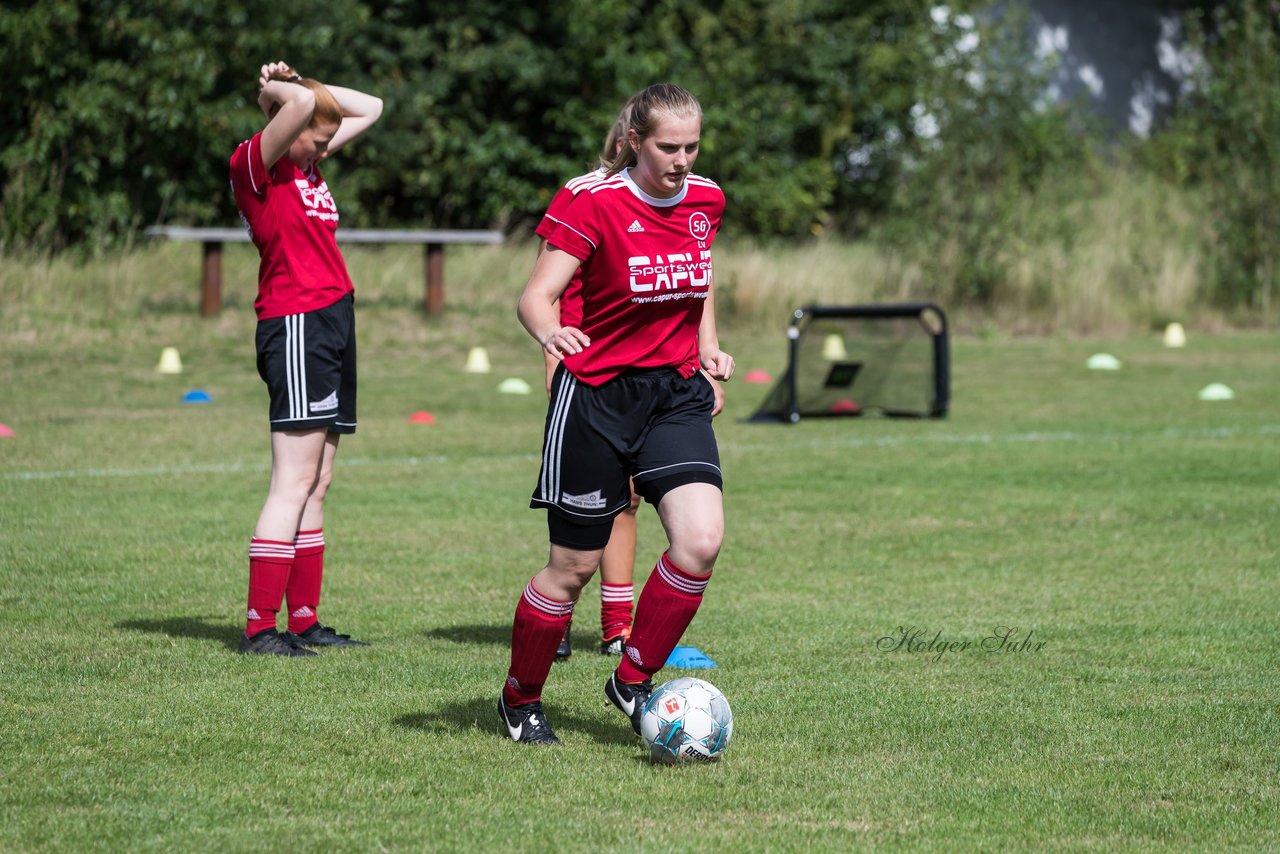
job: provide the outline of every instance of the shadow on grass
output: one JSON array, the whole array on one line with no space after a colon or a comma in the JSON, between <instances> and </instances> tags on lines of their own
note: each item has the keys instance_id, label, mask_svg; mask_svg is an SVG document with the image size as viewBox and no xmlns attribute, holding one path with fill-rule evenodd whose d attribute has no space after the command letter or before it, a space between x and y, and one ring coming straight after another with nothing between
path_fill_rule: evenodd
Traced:
<instances>
[{"instance_id":1,"label":"shadow on grass","mask_svg":"<svg viewBox=\"0 0 1280 854\"><path fill-rule=\"evenodd\" d=\"M473 624L432 629L424 632L426 637L446 640L456 643L472 645L509 645L511 640L511 624L508 622L497 625Z\"/></svg>"},{"instance_id":2,"label":"shadow on grass","mask_svg":"<svg viewBox=\"0 0 1280 854\"><path fill-rule=\"evenodd\" d=\"M236 624L213 622L203 617L172 617L168 618L123 620L116 623L114 627L129 630L167 635L173 637L193 638L199 640L209 640L221 642L228 650L237 650L242 631Z\"/></svg>"},{"instance_id":3,"label":"shadow on grass","mask_svg":"<svg viewBox=\"0 0 1280 854\"><path fill-rule=\"evenodd\" d=\"M445 640L455 643L470 645L491 645L510 646L512 625L508 622L498 625L488 625L476 624L439 628L428 630L423 633L428 638ZM575 652L589 651L595 655L600 637L588 629L571 632L571 639Z\"/></svg>"},{"instance_id":4,"label":"shadow on grass","mask_svg":"<svg viewBox=\"0 0 1280 854\"><path fill-rule=\"evenodd\" d=\"M442 731L460 733L476 730L492 731L496 737L506 738L499 730L501 726L497 711L496 691L494 696L447 704L435 712L424 712L401 715L393 720L394 725L437 735ZM583 734L602 744L636 744L636 738L625 719L616 711L608 718L584 717L552 708L549 716L555 730L562 740L573 740L576 735Z\"/></svg>"}]
</instances>

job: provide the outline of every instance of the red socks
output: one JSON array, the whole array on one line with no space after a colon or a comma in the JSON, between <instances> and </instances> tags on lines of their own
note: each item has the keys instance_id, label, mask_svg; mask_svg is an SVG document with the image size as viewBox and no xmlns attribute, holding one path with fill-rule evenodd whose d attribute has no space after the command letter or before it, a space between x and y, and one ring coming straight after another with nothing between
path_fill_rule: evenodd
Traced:
<instances>
[{"instance_id":1,"label":"red socks","mask_svg":"<svg viewBox=\"0 0 1280 854\"><path fill-rule=\"evenodd\" d=\"M640 683L661 669L691 622L699 607L711 574L694 576L675 566L664 552L643 588L636 607L634 622L624 657L617 669L618 678L625 683Z\"/></svg>"},{"instance_id":2,"label":"red socks","mask_svg":"<svg viewBox=\"0 0 1280 854\"><path fill-rule=\"evenodd\" d=\"M557 601L544 596L535 589L532 580L527 586L516 607L512 631L511 660L503 696L508 706L521 704L540 699L543 686L551 669L557 647L571 618L576 601Z\"/></svg>"},{"instance_id":3,"label":"red socks","mask_svg":"<svg viewBox=\"0 0 1280 854\"><path fill-rule=\"evenodd\" d=\"M285 592L289 609L288 630L296 634L306 630L317 622L316 612L320 597L325 545L322 530L298 531L295 540L295 556L289 573Z\"/></svg>"},{"instance_id":4,"label":"red socks","mask_svg":"<svg viewBox=\"0 0 1280 854\"><path fill-rule=\"evenodd\" d=\"M295 557L295 548L293 543L260 539L255 537L251 539L249 553L249 587L245 634L250 637L266 629L275 629L277 624L277 613L280 608Z\"/></svg>"},{"instance_id":5,"label":"red socks","mask_svg":"<svg viewBox=\"0 0 1280 854\"><path fill-rule=\"evenodd\" d=\"M250 548L249 594L246 627L246 635L251 636L266 629L277 629L277 611L286 597L289 606L288 631L299 633L309 628L317 622L316 610L320 599L325 544L321 530L298 531L294 543L252 538Z\"/></svg>"},{"instance_id":6,"label":"red socks","mask_svg":"<svg viewBox=\"0 0 1280 854\"><path fill-rule=\"evenodd\" d=\"M632 622L633 588L632 584L618 585L601 583L600 587L601 603L601 640L609 640L629 633Z\"/></svg>"}]
</instances>

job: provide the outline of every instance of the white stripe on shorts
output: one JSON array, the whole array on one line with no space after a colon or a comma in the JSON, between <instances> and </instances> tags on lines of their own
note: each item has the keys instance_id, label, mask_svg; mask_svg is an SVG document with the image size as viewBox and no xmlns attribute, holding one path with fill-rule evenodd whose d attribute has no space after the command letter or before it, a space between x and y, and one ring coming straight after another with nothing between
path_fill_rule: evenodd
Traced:
<instances>
[{"instance_id":1,"label":"white stripe on shorts","mask_svg":"<svg viewBox=\"0 0 1280 854\"><path fill-rule=\"evenodd\" d=\"M286 315L286 377L289 420L303 420L307 418L307 407L304 314Z\"/></svg>"},{"instance_id":2,"label":"white stripe on shorts","mask_svg":"<svg viewBox=\"0 0 1280 854\"><path fill-rule=\"evenodd\" d=\"M543 499L551 503L557 503L560 493L560 470L564 429L573 396L578 380L566 370L554 403L548 428L542 466L541 490Z\"/></svg>"}]
</instances>

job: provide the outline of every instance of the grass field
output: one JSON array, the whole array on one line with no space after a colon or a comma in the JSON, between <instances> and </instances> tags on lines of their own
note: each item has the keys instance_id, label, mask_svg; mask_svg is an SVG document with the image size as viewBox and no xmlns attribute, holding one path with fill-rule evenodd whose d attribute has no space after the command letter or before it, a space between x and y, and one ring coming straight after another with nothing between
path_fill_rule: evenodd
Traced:
<instances>
[{"instance_id":1,"label":"grass field","mask_svg":"<svg viewBox=\"0 0 1280 854\"><path fill-rule=\"evenodd\" d=\"M264 393L252 365L252 324L243 301L214 322L196 319L188 304L161 288L143 311L94 322L92 305L60 322L43 315L35 288L0 314L0 420L17 434L0 440L0 849L9 850L595 850L1101 849L1273 849L1280 846L1280 578L1280 394L1275 335L1192 333L1186 349L1165 349L1154 333L1114 339L963 337L953 342L953 411L946 421L808 421L792 427L743 424L767 388L734 381L717 428L727 480L728 538L705 602L686 639L721 664L706 672L734 704L736 737L717 767L656 768L600 692L611 662L591 654L599 588L588 587L574 624L579 655L554 669L545 700L564 747L531 750L499 738L493 705L505 671L511 615L521 588L546 557L544 519L525 507L536 472L543 414L538 355L509 312L453 301L446 319L429 322L384 289L361 308L361 431L343 444L326 522L329 567L321 618L375 645L297 662L235 656L244 603L247 543L268 474ZM741 367L779 372L785 352L781 329L738 337L727 327L721 337ZM640 578L664 546L651 509L641 512ZM165 377L154 370L163 346L179 347L186 372ZM493 374L463 373L468 346L488 347ZM1120 372L1086 371L1086 357L1104 349L1123 361ZM1195 392L1212 381L1233 387L1235 401L1199 402ZM528 397L495 394L504 377L524 377L536 390ZM209 391L212 405L179 403L191 388ZM413 410L431 410L435 426L409 424Z\"/></svg>"}]
</instances>

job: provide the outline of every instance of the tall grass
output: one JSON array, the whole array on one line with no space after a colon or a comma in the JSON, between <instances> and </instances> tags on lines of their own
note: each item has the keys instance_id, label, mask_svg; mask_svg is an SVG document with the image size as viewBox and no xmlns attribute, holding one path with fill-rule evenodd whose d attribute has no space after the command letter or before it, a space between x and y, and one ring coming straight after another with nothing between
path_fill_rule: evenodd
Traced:
<instances>
[{"instance_id":1,"label":"tall grass","mask_svg":"<svg viewBox=\"0 0 1280 854\"><path fill-rule=\"evenodd\" d=\"M717 305L724 328L759 331L781 328L793 308L812 303L839 304L933 300L951 312L960 331L1121 335L1156 328L1174 319L1191 328L1221 329L1226 321L1208 304L1201 279L1200 203L1195 196L1137 172L1117 169L1094 195L1059 203L1062 193L1029 194L1015 213L1017 234L1037 237L1010 237L1001 251L1006 278L988 304L973 304L960 298L952 280L961 258L934 258L929 266L942 272L929 279L918 260L873 240L816 239L800 243L759 243L726 233L717 245ZM142 244L129 251L82 263L66 258L43 260L0 259L0 319L7 335L33 337L63 334L114 336L143 314L186 316L197 309L201 258L196 244ZM510 332L512 311L535 254L533 241L515 239L500 247L451 246L445 254L449 322L424 326L416 322L398 331L409 341L437 341L453 332L502 336ZM423 257L419 248L348 246L344 250L364 311L419 306L423 295ZM224 248L224 324L251 312L258 260L253 247L240 244Z\"/></svg>"},{"instance_id":2,"label":"tall grass","mask_svg":"<svg viewBox=\"0 0 1280 854\"><path fill-rule=\"evenodd\" d=\"M1071 202L1061 211L1030 198L1017 216L1033 222L1029 231L1045 233L1051 229L1035 227L1035 219L1059 218L1065 222L1057 231L1069 236L1028 245L1005 265L1010 275L992 307L991 319L999 327L1067 330L1081 333L1120 334L1160 326L1174 320L1203 327L1218 327L1223 322L1202 297L1198 198L1139 172L1111 172L1096 196Z\"/></svg>"}]
</instances>

